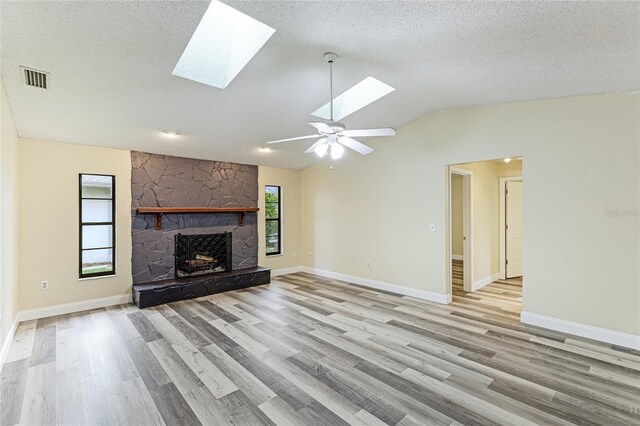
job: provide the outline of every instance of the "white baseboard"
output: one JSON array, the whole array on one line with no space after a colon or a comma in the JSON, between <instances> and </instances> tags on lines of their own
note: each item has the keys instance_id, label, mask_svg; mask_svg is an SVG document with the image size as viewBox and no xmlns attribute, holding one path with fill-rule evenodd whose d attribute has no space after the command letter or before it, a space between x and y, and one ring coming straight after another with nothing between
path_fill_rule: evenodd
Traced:
<instances>
[{"instance_id":1,"label":"white baseboard","mask_svg":"<svg viewBox=\"0 0 640 426\"><path fill-rule=\"evenodd\" d=\"M302 266L297 266L293 267L276 269L271 270L271 276L274 277L278 276L283 275L301 272L302 270Z\"/></svg>"},{"instance_id":2,"label":"white baseboard","mask_svg":"<svg viewBox=\"0 0 640 426\"><path fill-rule=\"evenodd\" d=\"M550 317L527 312L521 312L521 322L527 324L545 328L595 340L602 342L633 349L640 350L640 336L624 333L583 324Z\"/></svg>"},{"instance_id":3,"label":"white baseboard","mask_svg":"<svg viewBox=\"0 0 640 426\"><path fill-rule=\"evenodd\" d=\"M0 352L0 373L2 368L9 353L10 347L14 337L19 321L16 315L9 331L2 345L2 348Z\"/></svg>"},{"instance_id":4,"label":"white baseboard","mask_svg":"<svg viewBox=\"0 0 640 426\"><path fill-rule=\"evenodd\" d=\"M462 261L464 260L464 256L462 255L452 254L451 256L452 260L457 260Z\"/></svg>"},{"instance_id":5,"label":"white baseboard","mask_svg":"<svg viewBox=\"0 0 640 426\"><path fill-rule=\"evenodd\" d=\"M132 303L132 298L131 294L122 294L124 295L119 295L87 300L78 302L56 305L40 308L31 309L18 312L17 317L18 322L26 321L30 320L71 313L121 304Z\"/></svg>"},{"instance_id":6,"label":"white baseboard","mask_svg":"<svg viewBox=\"0 0 640 426\"><path fill-rule=\"evenodd\" d=\"M452 302L452 295L443 294L417 289L407 287L366 278L360 277L324 270L303 266L301 271L308 273L348 282L380 290L392 292L442 304L447 304Z\"/></svg>"},{"instance_id":7,"label":"white baseboard","mask_svg":"<svg viewBox=\"0 0 640 426\"><path fill-rule=\"evenodd\" d=\"M473 283L472 284L472 291L475 291L499 279L500 273L496 273L492 275L480 280Z\"/></svg>"}]
</instances>

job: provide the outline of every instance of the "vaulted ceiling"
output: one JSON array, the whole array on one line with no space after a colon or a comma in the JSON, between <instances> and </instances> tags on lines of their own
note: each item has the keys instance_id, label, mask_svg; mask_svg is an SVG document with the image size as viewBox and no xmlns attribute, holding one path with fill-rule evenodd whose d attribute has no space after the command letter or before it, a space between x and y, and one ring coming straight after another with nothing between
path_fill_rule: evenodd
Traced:
<instances>
[{"instance_id":1,"label":"vaulted ceiling","mask_svg":"<svg viewBox=\"0 0 640 426\"><path fill-rule=\"evenodd\" d=\"M321 160L303 152L312 141L289 142L262 151L267 140L313 134L306 122L315 119L310 114L328 101L328 68L321 55L328 50L341 55L334 68L335 94L341 93L370 75L396 88L394 92L342 120L350 128L399 126L432 110L613 91L640 89L640 2L315 2L311 1L227 2L234 8L276 29L275 33L225 90L170 75L207 7L209 2L23 2L1 1L1 71L19 135L23 137L300 169ZM25 86L18 71L20 65L51 72L51 87L47 91ZM171 140L160 133L165 129L178 129L183 135Z\"/></svg>"}]
</instances>

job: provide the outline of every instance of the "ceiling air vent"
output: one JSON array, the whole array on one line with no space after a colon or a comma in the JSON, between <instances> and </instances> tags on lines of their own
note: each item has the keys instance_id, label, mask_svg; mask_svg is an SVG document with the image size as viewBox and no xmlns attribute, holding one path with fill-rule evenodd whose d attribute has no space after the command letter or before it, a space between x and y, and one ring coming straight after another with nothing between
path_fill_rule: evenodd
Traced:
<instances>
[{"instance_id":1,"label":"ceiling air vent","mask_svg":"<svg viewBox=\"0 0 640 426\"><path fill-rule=\"evenodd\" d=\"M20 70L22 75L23 80L26 85L43 89L47 89L51 82L50 73L28 68L20 66Z\"/></svg>"}]
</instances>

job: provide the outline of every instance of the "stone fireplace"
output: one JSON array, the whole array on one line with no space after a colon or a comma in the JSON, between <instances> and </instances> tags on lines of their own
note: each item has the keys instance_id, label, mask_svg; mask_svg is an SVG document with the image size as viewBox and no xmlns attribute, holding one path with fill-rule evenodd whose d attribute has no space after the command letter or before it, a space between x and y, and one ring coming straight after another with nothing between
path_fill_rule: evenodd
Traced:
<instances>
[{"instance_id":1,"label":"stone fireplace","mask_svg":"<svg viewBox=\"0 0 640 426\"><path fill-rule=\"evenodd\" d=\"M270 282L270 271L258 267L258 242L257 213L253 211L240 216L236 213L167 213L162 215L161 226L157 227L156 215L138 213L138 208L204 208L210 209L258 208L258 166L185 158L137 152L132 152L132 267L134 300L139 307L144 307Z\"/></svg>"},{"instance_id":2,"label":"stone fireplace","mask_svg":"<svg viewBox=\"0 0 640 426\"><path fill-rule=\"evenodd\" d=\"M249 213L244 217L243 226L239 226L238 215L233 213L219 214L164 214L161 229L156 229L154 215L142 215L137 213L137 207L258 207L258 170L257 166L185 158L137 152L132 152L132 271L134 284L176 277L174 256L175 238L178 234L203 234L232 233L232 270L258 266L258 244L257 213Z\"/></svg>"}]
</instances>

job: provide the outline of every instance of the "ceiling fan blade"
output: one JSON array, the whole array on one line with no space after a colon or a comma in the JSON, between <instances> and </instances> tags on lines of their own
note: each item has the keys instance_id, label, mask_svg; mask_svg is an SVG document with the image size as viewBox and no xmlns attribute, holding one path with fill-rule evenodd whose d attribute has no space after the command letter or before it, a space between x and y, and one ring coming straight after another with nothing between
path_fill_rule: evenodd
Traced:
<instances>
[{"instance_id":1,"label":"ceiling fan blade","mask_svg":"<svg viewBox=\"0 0 640 426\"><path fill-rule=\"evenodd\" d=\"M321 137L321 135L316 134L314 135L310 135L298 137L291 138L285 139L277 140L266 142L267 144L271 144L285 142L297 140L307 139Z\"/></svg>"},{"instance_id":2,"label":"ceiling fan blade","mask_svg":"<svg viewBox=\"0 0 640 426\"><path fill-rule=\"evenodd\" d=\"M309 122L309 124L317 129L321 132L326 133L334 133L333 129L327 124L323 122Z\"/></svg>"},{"instance_id":3,"label":"ceiling fan blade","mask_svg":"<svg viewBox=\"0 0 640 426\"><path fill-rule=\"evenodd\" d=\"M323 138L317 141L304 152L307 153L313 153L316 147L325 143L326 143L327 139L325 138Z\"/></svg>"},{"instance_id":4,"label":"ceiling fan blade","mask_svg":"<svg viewBox=\"0 0 640 426\"><path fill-rule=\"evenodd\" d=\"M377 129L373 129L351 130L344 130L339 134L343 136L365 137L388 136L396 136L396 131L391 128L379 128Z\"/></svg>"},{"instance_id":5,"label":"ceiling fan blade","mask_svg":"<svg viewBox=\"0 0 640 426\"><path fill-rule=\"evenodd\" d=\"M338 137L338 142L343 145L363 155L367 155L374 151L373 149L366 145L365 145L358 141L346 136Z\"/></svg>"}]
</instances>

